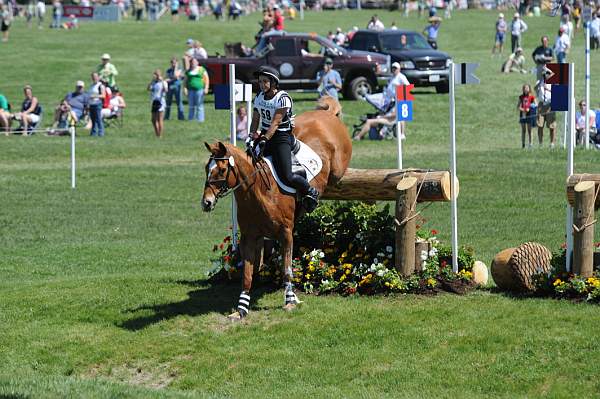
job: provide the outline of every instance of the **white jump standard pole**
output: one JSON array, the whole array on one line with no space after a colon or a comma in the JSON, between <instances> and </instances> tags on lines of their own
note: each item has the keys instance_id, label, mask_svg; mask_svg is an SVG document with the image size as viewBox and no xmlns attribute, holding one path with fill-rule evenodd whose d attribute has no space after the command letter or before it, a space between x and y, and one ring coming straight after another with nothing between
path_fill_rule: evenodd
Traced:
<instances>
[{"instance_id":1,"label":"white jump standard pole","mask_svg":"<svg viewBox=\"0 0 600 399\"><path fill-rule=\"evenodd\" d=\"M591 105L590 104L590 23L589 21L584 24L586 25L585 32L585 97L586 103L585 128L585 148L589 150L589 133L590 125L589 127Z\"/></svg>"},{"instance_id":2,"label":"white jump standard pole","mask_svg":"<svg viewBox=\"0 0 600 399\"><path fill-rule=\"evenodd\" d=\"M571 176L574 172L574 164L573 160L574 156L574 143L575 121L575 111L574 106L575 102L574 95L574 65L572 62L569 66L568 103L568 111L567 111L569 126L567 137L567 178ZM566 216L566 242L567 246L566 251L566 271L571 272L571 258L573 251L573 210L571 205L567 203Z\"/></svg>"},{"instance_id":3,"label":"white jump standard pole","mask_svg":"<svg viewBox=\"0 0 600 399\"><path fill-rule=\"evenodd\" d=\"M71 188L75 190L76 184L76 170L75 149L75 129L72 125L69 129L69 130L71 137Z\"/></svg>"},{"instance_id":4,"label":"white jump standard pole","mask_svg":"<svg viewBox=\"0 0 600 399\"><path fill-rule=\"evenodd\" d=\"M236 113L235 90L235 64L229 64L229 78L230 118L230 142L236 147ZM232 196L232 240L233 250L237 249L238 226L237 221L237 206L235 196Z\"/></svg>"},{"instance_id":5,"label":"white jump standard pole","mask_svg":"<svg viewBox=\"0 0 600 399\"><path fill-rule=\"evenodd\" d=\"M402 148L402 137L401 139L402 133L402 122L397 120L396 125L397 142L398 162L398 169L402 170L403 169Z\"/></svg>"},{"instance_id":6,"label":"white jump standard pole","mask_svg":"<svg viewBox=\"0 0 600 399\"><path fill-rule=\"evenodd\" d=\"M457 217L457 203L455 182L456 178L456 142L455 119L455 66L454 62L450 62L449 85L450 109L450 171L451 177L450 181L451 195L451 215L452 237L452 266L454 274L458 272L458 240Z\"/></svg>"}]
</instances>

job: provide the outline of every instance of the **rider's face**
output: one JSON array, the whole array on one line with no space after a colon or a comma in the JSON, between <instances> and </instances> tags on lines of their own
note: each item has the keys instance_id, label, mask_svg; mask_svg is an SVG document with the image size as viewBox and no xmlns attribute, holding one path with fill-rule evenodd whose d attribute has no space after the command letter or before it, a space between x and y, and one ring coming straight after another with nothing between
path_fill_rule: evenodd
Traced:
<instances>
[{"instance_id":1,"label":"rider's face","mask_svg":"<svg viewBox=\"0 0 600 399\"><path fill-rule=\"evenodd\" d=\"M260 76L259 79L259 84L261 91L266 93L267 92L271 90L271 81L268 77L264 76Z\"/></svg>"}]
</instances>

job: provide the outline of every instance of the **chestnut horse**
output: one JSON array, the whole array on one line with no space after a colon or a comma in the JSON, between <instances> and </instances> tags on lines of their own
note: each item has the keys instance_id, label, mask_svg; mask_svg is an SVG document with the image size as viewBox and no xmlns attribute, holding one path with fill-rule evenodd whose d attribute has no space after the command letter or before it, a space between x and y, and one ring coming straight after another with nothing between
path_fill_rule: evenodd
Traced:
<instances>
[{"instance_id":1,"label":"chestnut horse","mask_svg":"<svg viewBox=\"0 0 600 399\"><path fill-rule=\"evenodd\" d=\"M249 156L242 150L232 145L219 142L212 145L204 143L211 154L206 166L206 181L202 202L203 211L209 212L213 210L219 198L233 191L237 205L237 216L241 234L240 239L240 253L244 264L242 289L237 310L229 318L241 320L248 312L254 264L260 266L265 237L278 241L283 251L283 272L285 284L285 310L292 310L299 301L292 288L292 261L293 231L295 219L302 211L301 206L297 207L296 196L282 191L278 186L264 161L254 164ZM351 158L352 146L347 128L338 118L342 108L337 101L330 97L324 97L319 102L316 110L307 111L296 118L293 133L296 137L313 149L321 158L323 162L322 171L310 182L322 195L327 185L334 185L343 177Z\"/></svg>"}]
</instances>

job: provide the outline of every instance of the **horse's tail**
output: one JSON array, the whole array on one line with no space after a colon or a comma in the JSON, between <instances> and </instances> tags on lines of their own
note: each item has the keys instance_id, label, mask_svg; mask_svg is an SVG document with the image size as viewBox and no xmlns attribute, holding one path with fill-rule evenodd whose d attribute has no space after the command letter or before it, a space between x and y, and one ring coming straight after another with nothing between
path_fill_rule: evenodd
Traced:
<instances>
[{"instance_id":1,"label":"horse's tail","mask_svg":"<svg viewBox=\"0 0 600 399\"><path fill-rule=\"evenodd\" d=\"M319 98L317 102L316 109L319 110L323 110L328 112L340 118L341 118L342 106L337 100L330 96L324 96Z\"/></svg>"}]
</instances>

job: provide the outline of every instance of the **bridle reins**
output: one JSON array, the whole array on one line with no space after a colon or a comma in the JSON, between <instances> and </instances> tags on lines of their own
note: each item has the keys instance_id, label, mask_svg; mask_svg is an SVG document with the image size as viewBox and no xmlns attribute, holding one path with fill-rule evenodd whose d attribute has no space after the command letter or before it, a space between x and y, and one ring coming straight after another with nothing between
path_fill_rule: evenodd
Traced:
<instances>
[{"instance_id":1,"label":"bridle reins","mask_svg":"<svg viewBox=\"0 0 600 399\"><path fill-rule=\"evenodd\" d=\"M209 187L215 196L215 204L219 198L222 198L234 192L241 186L263 169L262 164L260 167L256 163L254 172L249 175L233 187L229 187L228 184L230 173L233 172L237 181L239 181L239 177L235 170L232 156L228 157L217 157L211 156L209 159L209 166L212 161L224 160L228 161L226 174L224 178L216 179L212 179L207 175L207 179L205 183L205 188ZM217 186L218 191L216 194L212 185ZM214 167L209 167L209 172L216 166L216 162Z\"/></svg>"}]
</instances>

